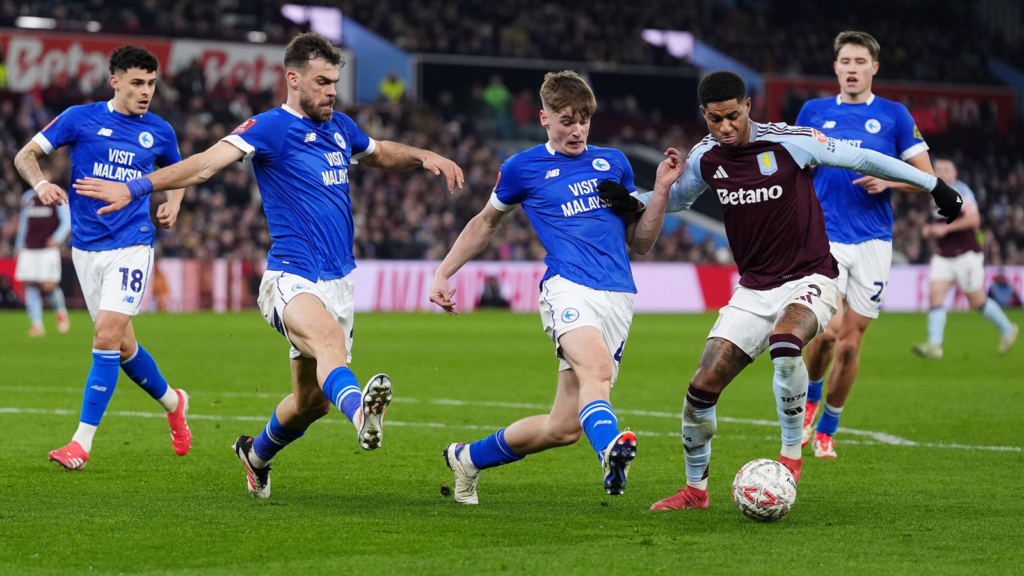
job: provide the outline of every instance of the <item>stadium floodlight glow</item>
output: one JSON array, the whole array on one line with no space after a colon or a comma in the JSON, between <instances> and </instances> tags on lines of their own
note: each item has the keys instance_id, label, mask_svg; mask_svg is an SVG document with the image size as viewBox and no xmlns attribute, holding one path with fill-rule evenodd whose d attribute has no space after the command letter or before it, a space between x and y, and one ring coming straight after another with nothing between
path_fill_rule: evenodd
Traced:
<instances>
[{"instance_id":1,"label":"stadium floodlight glow","mask_svg":"<svg viewBox=\"0 0 1024 576\"><path fill-rule=\"evenodd\" d=\"M101 29L101 23L97 21L88 21L85 26L85 28L88 32L95 33L99 32Z\"/></svg>"},{"instance_id":2,"label":"stadium floodlight glow","mask_svg":"<svg viewBox=\"0 0 1024 576\"><path fill-rule=\"evenodd\" d=\"M340 44L342 37L342 11L337 8L322 6L313 6L290 4L284 4L281 9L281 14L289 20L297 24L304 24L309 23L311 31L322 35L336 44Z\"/></svg>"},{"instance_id":3,"label":"stadium floodlight glow","mask_svg":"<svg viewBox=\"0 0 1024 576\"><path fill-rule=\"evenodd\" d=\"M56 28L57 23L55 19L29 16L21 16L15 19L15 26L20 28L39 29L52 29Z\"/></svg>"},{"instance_id":4,"label":"stadium floodlight glow","mask_svg":"<svg viewBox=\"0 0 1024 576\"><path fill-rule=\"evenodd\" d=\"M260 31L249 31L247 37L249 42L254 43L262 43L266 42L267 38L267 33Z\"/></svg>"},{"instance_id":5,"label":"stadium floodlight glow","mask_svg":"<svg viewBox=\"0 0 1024 576\"><path fill-rule=\"evenodd\" d=\"M695 39L692 33L682 31L670 30L645 29L642 33L642 38L651 45L665 47L669 54L675 57L691 62L694 60Z\"/></svg>"}]
</instances>

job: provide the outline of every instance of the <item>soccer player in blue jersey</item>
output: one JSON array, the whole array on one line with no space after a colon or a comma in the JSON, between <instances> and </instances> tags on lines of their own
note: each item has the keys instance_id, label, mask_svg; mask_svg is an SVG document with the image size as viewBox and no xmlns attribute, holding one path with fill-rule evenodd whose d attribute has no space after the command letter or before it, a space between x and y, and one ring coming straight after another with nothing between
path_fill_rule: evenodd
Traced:
<instances>
[{"instance_id":1,"label":"soccer player in blue jersey","mask_svg":"<svg viewBox=\"0 0 1024 576\"><path fill-rule=\"evenodd\" d=\"M392 170L406 170L419 167L446 178L449 191L464 184L459 166L435 153L367 136L349 117L333 110L340 67L344 65L340 52L327 39L312 32L296 35L286 48L284 60L288 93L286 104L248 119L220 142L185 161L122 185L87 178L75 184L80 193L103 199L110 204L101 211L113 211L150 192L199 184L229 165L247 158L252 161L273 241L258 299L263 317L291 343L292 393L279 403L263 431L256 438L240 436L232 448L245 467L250 495L262 498L270 496L270 460L336 405L356 427L358 443L366 451L381 446L385 411L392 398L392 384L387 374L374 375L361 391L350 367L354 314L352 271L355 267L353 252L353 223L348 173L349 166L357 161L369 166Z\"/></svg>"},{"instance_id":2,"label":"soccer player in blue jersey","mask_svg":"<svg viewBox=\"0 0 1024 576\"><path fill-rule=\"evenodd\" d=\"M143 48L128 45L115 49L110 58L111 85L115 94L111 101L70 107L33 138L16 156L15 165L46 207L70 203L72 227L72 257L87 305L95 324L92 367L87 378L79 426L68 446L50 452L49 458L69 470L84 469L90 455L93 438L116 385L119 368L158 402L168 414L174 451L183 456L190 448L192 436L186 422L188 394L169 387L151 355L137 343L131 318L137 314L153 265L154 226L150 219L149 198L134 200L120 213L102 218L96 212L104 203L71 192L70 196L58 185L47 181L40 170L38 159L66 145L70 150L73 179L91 177L113 182L125 182L152 171L156 165L166 166L181 160L172 126L148 110L154 95L158 62L155 56ZM168 193L168 201L160 206L157 213L160 224L167 228L175 223L183 192L177 187Z\"/></svg>"},{"instance_id":3,"label":"soccer player in blue jersey","mask_svg":"<svg viewBox=\"0 0 1024 576\"><path fill-rule=\"evenodd\" d=\"M544 329L554 343L559 363L558 385L551 413L522 419L477 442L449 444L442 453L454 476L456 502L478 505L477 486L479 471L520 460L530 454L574 443L585 433L602 466L605 490L612 495L623 494L629 466L636 454L637 438L630 430L621 431L609 400L632 322L634 285L626 245L641 254L648 252L660 232L669 187L683 171L679 157L667 159L659 167L654 199L643 216L622 217L598 198L598 191L612 187L635 193L633 171L622 152L586 144L596 100L589 86L573 71L546 74L540 93L543 106L539 120L548 133L548 142L512 156L502 165L494 191L482 211L470 221L434 275L430 299L450 314L455 314L454 290L449 291L448 279L487 245L504 219L516 206L521 204L547 252L545 259L548 268L541 285L540 308Z\"/></svg>"},{"instance_id":4,"label":"soccer player in blue jersey","mask_svg":"<svg viewBox=\"0 0 1024 576\"><path fill-rule=\"evenodd\" d=\"M892 257L892 191L925 192L912 185L892 182L840 168L818 166L814 171L814 185L823 209L832 253L840 265L839 288L844 297L839 310L824 332L807 345L806 357L810 381L802 442L806 445L814 435L813 449L816 457L836 458L833 438L837 431L840 416L857 374L861 343L870 321L878 317L888 280ZM844 31L835 38L835 70L840 86L838 96L807 101L799 114L795 124L816 129L839 141L897 158L928 174L934 174L929 158L928 147L904 105L875 96L871 90L872 80L879 70L879 45L873 37L863 32ZM822 398L823 379L834 354L835 359L829 377L822 416L814 433L813 422Z\"/></svg>"}]
</instances>

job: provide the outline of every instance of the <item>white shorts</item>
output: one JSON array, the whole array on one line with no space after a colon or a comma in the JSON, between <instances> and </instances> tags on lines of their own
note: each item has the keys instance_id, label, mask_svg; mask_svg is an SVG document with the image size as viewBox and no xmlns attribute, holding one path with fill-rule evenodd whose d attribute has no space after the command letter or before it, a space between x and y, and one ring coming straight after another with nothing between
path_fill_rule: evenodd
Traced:
<instances>
[{"instance_id":1,"label":"white shorts","mask_svg":"<svg viewBox=\"0 0 1024 576\"><path fill-rule=\"evenodd\" d=\"M283 318L284 308L292 298L303 293L311 294L319 299L343 329L346 339L345 343L348 354L348 362L352 361L353 330L354 322L354 284L350 276L332 280L320 280L315 283L295 274L280 271L266 270L259 289L258 303L261 313L268 323L284 336L289 339ZM290 358L309 357L292 345L290 351Z\"/></svg>"},{"instance_id":2,"label":"white shorts","mask_svg":"<svg viewBox=\"0 0 1024 576\"><path fill-rule=\"evenodd\" d=\"M570 366L562 356L558 340L562 335L584 326L596 327L601 332L613 360L612 384L616 381L619 367L633 316L633 293L596 290L578 284L556 275L549 278L543 283L539 302L542 321L545 331L555 344L560 371L571 370Z\"/></svg>"},{"instance_id":3,"label":"white shorts","mask_svg":"<svg viewBox=\"0 0 1024 576\"><path fill-rule=\"evenodd\" d=\"M966 252L950 259L934 254L930 262L930 278L931 282L940 281L954 281L964 293L972 293L983 289L985 276L984 265L984 255L979 252Z\"/></svg>"},{"instance_id":4,"label":"white shorts","mask_svg":"<svg viewBox=\"0 0 1024 576\"><path fill-rule=\"evenodd\" d=\"M15 279L20 282L48 283L47 282L59 283L61 279L61 259L59 246L39 249L23 249L19 251L15 272Z\"/></svg>"},{"instance_id":5,"label":"white shorts","mask_svg":"<svg viewBox=\"0 0 1024 576\"><path fill-rule=\"evenodd\" d=\"M884 297L890 272L892 257L892 243L884 240L873 239L857 244L846 244L830 242L831 252L838 262L839 270L838 285L840 293L844 295L847 303L852 310L866 318L878 318Z\"/></svg>"},{"instance_id":6,"label":"white shorts","mask_svg":"<svg viewBox=\"0 0 1024 576\"><path fill-rule=\"evenodd\" d=\"M780 315L787 306L794 303L806 306L813 311L818 321L817 334L821 333L836 312L839 298L837 282L820 274L813 275L792 281L770 290L753 290L739 285L727 305L723 307L708 337L726 339L744 351L751 359L755 359L767 349L769 337Z\"/></svg>"},{"instance_id":7,"label":"white shorts","mask_svg":"<svg viewBox=\"0 0 1024 576\"><path fill-rule=\"evenodd\" d=\"M144 292L151 274L153 263L153 247L146 245L136 245L128 247L104 251L88 251L72 248L72 258L89 312L94 321L100 309L133 316L138 314Z\"/></svg>"}]
</instances>

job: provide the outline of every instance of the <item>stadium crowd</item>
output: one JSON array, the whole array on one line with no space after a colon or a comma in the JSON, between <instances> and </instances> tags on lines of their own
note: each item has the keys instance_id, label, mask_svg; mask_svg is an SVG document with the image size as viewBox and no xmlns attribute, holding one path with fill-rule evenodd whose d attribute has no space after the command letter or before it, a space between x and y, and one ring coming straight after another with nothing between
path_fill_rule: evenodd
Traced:
<instances>
[{"instance_id":1,"label":"stadium crowd","mask_svg":"<svg viewBox=\"0 0 1024 576\"><path fill-rule=\"evenodd\" d=\"M525 145L523 140L495 141L493 115L485 102L466 110L446 106L442 103L435 106L406 102L396 104L384 101L345 110L374 138L397 140L433 149L457 161L467 173L467 188L450 199L434 179L418 171L398 174L355 168L351 175L354 183L355 245L357 257L387 259L442 259L466 223L485 203L502 160ZM161 256L207 259L234 258L255 261L263 259L271 241L250 167L240 164L199 186L187 190L176 227L160 231L156 249ZM993 264L1024 264L1024 160L1010 135L973 156L978 147L948 148L952 138L943 138L933 155L950 155L960 166L961 178L976 191L982 210L987 261ZM185 73L162 87L153 110L170 121L178 133L183 157L207 148L255 112L276 105L268 94L205 92L200 76ZM12 257L19 199L26 186L13 167L13 157L21 146L65 107L88 99L67 86L58 86L37 95L0 95L0 257ZM894 199L897 220L893 230L897 262L926 263L932 252L931 244L920 236L921 225L931 218L929 197L895 194ZM695 243L687 226L669 227L644 261L728 262L728 251L716 250L711 239ZM498 260L540 259L545 254L522 211L516 211L481 257ZM608 144L643 144L658 148L671 145L686 149L694 142L688 134L699 135L698 127L671 127L662 134L635 131L626 126ZM70 165L65 151L52 155L49 169L59 182L67 186ZM535 135L533 115L524 115L515 122L520 136ZM110 96L103 92L89 96L100 99Z\"/></svg>"},{"instance_id":2,"label":"stadium crowd","mask_svg":"<svg viewBox=\"0 0 1024 576\"><path fill-rule=\"evenodd\" d=\"M384 0L376 2L349 0L321 0L315 4L340 8L345 18L353 18L407 51L686 66L661 48L646 44L640 31L650 28L687 31L743 63L763 72L830 75L831 71L832 40L837 30L862 28L871 30L882 46L886 77L926 81L961 82L994 82L985 65L985 54L996 54L1018 65L1024 63L1020 47L1000 40L1000 35L986 32L986 13L970 3L874 0L851 3L824 3L806 0L782 3L759 0L680 2L665 0L625 3L612 0L577 2L458 0ZM175 0L169 2L120 0L3 0L0 4L0 26L11 26L18 16L48 17L82 25L90 21L102 24L104 32L132 33L245 40L249 31L261 32L268 41L285 41L298 28L281 15L280 7L289 0L266 2Z\"/></svg>"}]
</instances>

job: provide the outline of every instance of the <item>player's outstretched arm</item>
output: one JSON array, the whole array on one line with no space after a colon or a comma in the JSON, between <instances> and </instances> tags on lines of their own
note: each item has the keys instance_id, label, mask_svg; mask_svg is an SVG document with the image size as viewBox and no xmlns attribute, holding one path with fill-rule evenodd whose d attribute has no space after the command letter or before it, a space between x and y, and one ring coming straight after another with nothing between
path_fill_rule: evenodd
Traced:
<instances>
[{"instance_id":1,"label":"player's outstretched arm","mask_svg":"<svg viewBox=\"0 0 1024 576\"><path fill-rule=\"evenodd\" d=\"M38 163L38 159L46 154L39 144L34 141L29 141L17 154L14 161L15 166L20 174L33 188L42 202L47 206L62 205L68 201L67 193L59 186L48 182L44 177Z\"/></svg>"},{"instance_id":2,"label":"player's outstretched arm","mask_svg":"<svg viewBox=\"0 0 1024 576\"><path fill-rule=\"evenodd\" d=\"M444 175L449 193L453 192L456 185L461 191L464 186L464 176L462 170L456 163L433 152L390 141L378 141L373 152L358 161L372 167L397 171L404 171L419 167L429 171L436 176Z\"/></svg>"},{"instance_id":3,"label":"player's outstretched arm","mask_svg":"<svg viewBox=\"0 0 1024 576\"><path fill-rule=\"evenodd\" d=\"M898 182L893 182L872 176L863 176L853 181L853 184L862 186L870 194L878 194L883 192L888 189L892 189L907 193L923 193L929 191L915 185ZM932 167L928 152L924 151L906 160L908 164L927 174L934 175L934 171Z\"/></svg>"},{"instance_id":4,"label":"player's outstretched arm","mask_svg":"<svg viewBox=\"0 0 1024 576\"><path fill-rule=\"evenodd\" d=\"M947 224L953 222L959 214L963 206L963 201L959 194L938 178L915 168L902 161L890 157L875 151L851 146L830 138L810 138L801 136L799 142L809 154L801 164L805 166L812 163L851 170L884 179L912 185L929 191L939 209L939 214L946 218Z\"/></svg>"},{"instance_id":5,"label":"player's outstretched arm","mask_svg":"<svg viewBox=\"0 0 1024 576\"><path fill-rule=\"evenodd\" d=\"M124 183L90 177L78 180L72 185L79 194L105 201L108 205L97 212L101 215L122 209L132 200L159 190L176 190L204 182L227 166L242 159L246 154L231 143L220 141L205 151L175 164L168 166L141 178Z\"/></svg>"},{"instance_id":6,"label":"player's outstretched arm","mask_svg":"<svg viewBox=\"0 0 1024 576\"><path fill-rule=\"evenodd\" d=\"M654 191L648 202L644 211L635 225L627 229L627 241L631 249L635 252L642 255L647 253L654 245L661 231L672 185L681 177L685 163L677 149L669 148L665 153L666 159L659 164Z\"/></svg>"},{"instance_id":7,"label":"player's outstretched arm","mask_svg":"<svg viewBox=\"0 0 1024 576\"><path fill-rule=\"evenodd\" d=\"M480 213L471 220L460 234L452 248L435 273L431 288L429 300L442 308L450 315L458 314L455 309L456 303L453 298L456 290L449 290L448 279L470 260L479 254L494 236L508 212L499 210L488 202Z\"/></svg>"}]
</instances>

